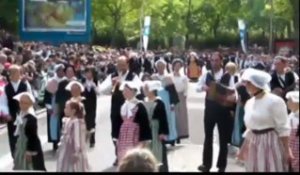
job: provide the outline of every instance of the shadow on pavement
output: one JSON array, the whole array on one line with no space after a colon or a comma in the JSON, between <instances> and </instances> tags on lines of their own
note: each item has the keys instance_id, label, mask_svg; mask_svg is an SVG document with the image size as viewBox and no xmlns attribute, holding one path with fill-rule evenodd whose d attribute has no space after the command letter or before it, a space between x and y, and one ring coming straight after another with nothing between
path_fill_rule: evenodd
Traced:
<instances>
[{"instance_id":1,"label":"shadow on pavement","mask_svg":"<svg viewBox=\"0 0 300 175\"><path fill-rule=\"evenodd\" d=\"M184 145L175 145L174 147L170 146L167 147L167 152L170 153L180 149L184 148Z\"/></svg>"},{"instance_id":2,"label":"shadow on pavement","mask_svg":"<svg viewBox=\"0 0 300 175\"><path fill-rule=\"evenodd\" d=\"M44 157L45 161L56 161L57 159L57 152L55 152L52 150L46 150L48 151L44 151Z\"/></svg>"}]
</instances>

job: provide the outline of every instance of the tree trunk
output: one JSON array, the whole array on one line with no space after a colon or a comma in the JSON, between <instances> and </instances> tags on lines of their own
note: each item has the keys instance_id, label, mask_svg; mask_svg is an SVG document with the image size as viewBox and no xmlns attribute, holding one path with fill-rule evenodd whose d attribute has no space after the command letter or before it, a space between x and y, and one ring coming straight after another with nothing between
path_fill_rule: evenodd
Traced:
<instances>
[{"instance_id":1,"label":"tree trunk","mask_svg":"<svg viewBox=\"0 0 300 175\"><path fill-rule=\"evenodd\" d=\"M189 0L188 11L186 21L187 30L186 39L186 43L185 47L187 48L189 44L190 39L189 36L191 29L191 6L192 0Z\"/></svg>"},{"instance_id":2,"label":"tree trunk","mask_svg":"<svg viewBox=\"0 0 300 175\"><path fill-rule=\"evenodd\" d=\"M286 37L291 38L292 34L291 27L291 23L290 21L287 25L287 34L288 36Z\"/></svg>"},{"instance_id":3,"label":"tree trunk","mask_svg":"<svg viewBox=\"0 0 300 175\"><path fill-rule=\"evenodd\" d=\"M293 8L294 14L293 12L294 16L294 22L295 30L294 28L295 33L294 34L294 38L296 41L296 53L299 54L299 0L290 0L291 5Z\"/></svg>"},{"instance_id":4,"label":"tree trunk","mask_svg":"<svg viewBox=\"0 0 300 175\"><path fill-rule=\"evenodd\" d=\"M217 17L213 26L213 35L215 39L217 37L217 33L219 26L220 19L220 15L217 15Z\"/></svg>"}]
</instances>

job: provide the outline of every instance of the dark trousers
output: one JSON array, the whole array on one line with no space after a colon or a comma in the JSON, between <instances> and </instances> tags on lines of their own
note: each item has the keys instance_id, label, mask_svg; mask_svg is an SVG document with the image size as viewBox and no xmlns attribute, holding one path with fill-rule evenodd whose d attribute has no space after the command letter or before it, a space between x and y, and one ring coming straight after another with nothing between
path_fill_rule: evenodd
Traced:
<instances>
[{"instance_id":1,"label":"dark trousers","mask_svg":"<svg viewBox=\"0 0 300 175\"><path fill-rule=\"evenodd\" d=\"M165 144L163 143L162 142L163 154L163 158L162 156L163 160L162 159L163 166L162 164L159 168L159 172L169 172L168 164L167 153L167 149Z\"/></svg>"},{"instance_id":2,"label":"dark trousers","mask_svg":"<svg viewBox=\"0 0 300 175\"><path fill-rule=\"evenodd\" d=\"M227 165L228 144L230 140L232 134L232 130L233 124L231 119L230 118L230 114L228 109L224 108L213 102L206 100L206 106L204 120L205 139L204 143L203 156L203 165L208 169L210 169L212 165L213 153L213 133L215 125L217 125L218 129L219 137L219 144L220 148L219 153L217 164L218 169L224 168L225 169Z\"/></svg>"},{"instance_id":3,"label":"dark trousers","mask_svg":"<svg viewBox=\"0 0 300 175\"><path fill-rule=\"evenodd\" d=\"M90 139L90 145L95 144L95 132L93 132L92 134L91 132Z\"/></svg>"},{"instance_id":4,"label":"dark trousers","mask_svg":"<svg viewBox=\"0 0 300 175\"><path fill-rule=\"evenodd\" d=\"M15 148L17 140L17 138L18 137L14 136L14 134L16 127L15 128L14 122L8 122L7 125L8 130L9 144L12 158L14 158Z\"/></svg>"}]
</instances>

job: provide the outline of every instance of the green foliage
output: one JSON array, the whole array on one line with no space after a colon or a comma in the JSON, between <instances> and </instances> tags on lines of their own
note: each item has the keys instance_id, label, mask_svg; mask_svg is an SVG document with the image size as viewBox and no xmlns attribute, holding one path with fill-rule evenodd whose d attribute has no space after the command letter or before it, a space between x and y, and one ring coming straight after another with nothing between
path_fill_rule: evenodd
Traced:
<instances>
[{"instance_id":1,"label":"green foliage","mask_svg":"<svg viewBox=\"0 0 300 175\"><path fill-rule=\"evenodd\" d=\"M230 43L238 43L238 34L237 19L243 19L247 22L251 43L256 39L263 44L269 35L270 31L270 17L273 12L274 19L274 34L281 34L286 38L294 36L298 38L299 22L299 0L273 0L273 10L269 9L271 0L173 0L92 0L92 16L94 31L94 42L98 44L117 46L124 46L129 45L136 47L141 35L141 26L143 26L143 21L142 16L151 16L151 23L149 47L154 49L159 45L166 47L172 46L173 40L179 37L186 37L186 46L192 45L202 47L201 43L208 42L208 45L214 46L223 45L230 45ZM0 15L1 25L10 30L16 31L18 19L17 11L18 7L18 0L0 0Z\"/></svg>"}]
</instances>

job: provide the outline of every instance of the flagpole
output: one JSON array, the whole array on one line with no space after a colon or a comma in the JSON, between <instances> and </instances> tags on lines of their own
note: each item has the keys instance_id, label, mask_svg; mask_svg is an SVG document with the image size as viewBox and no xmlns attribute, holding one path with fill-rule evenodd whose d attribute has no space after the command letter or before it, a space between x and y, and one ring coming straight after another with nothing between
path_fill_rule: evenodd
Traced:
<instances>
[{"instance_id":1,"label":"flagpole","mask_svg":"<svg viewBox=\"0 0 300 175\"><path fill-rule=\"evenodd\" d=\"M273 9L274 11L273 4L273 0L270 0L271 9L270 14L270 30L269 45L269 54L272 54L273 50L273 16L274 14Z\"/></svg>"},{"instance_id":2,"label":"flagpole","mask_svg":"<svg viewBox=\"0 0 300 175\"><path fill-rule=\"evenodd\" d=\"M140 51L142 51L143 47L143 33L144 29L143 25L144 13L144 0L142 0L142 5L140 17Z\"/></svg>"}]
</instances>

